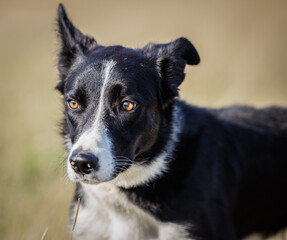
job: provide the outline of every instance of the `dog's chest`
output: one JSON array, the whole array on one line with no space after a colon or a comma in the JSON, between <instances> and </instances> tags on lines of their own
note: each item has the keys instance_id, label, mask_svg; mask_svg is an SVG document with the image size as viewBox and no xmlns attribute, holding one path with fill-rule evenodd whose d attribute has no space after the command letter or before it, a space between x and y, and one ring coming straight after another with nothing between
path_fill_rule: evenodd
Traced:
<instances>
[{"instance_id":1,"label":"dog's chest","mask_svg":"<svg viewBox=\"0 0 287 240\"><path fill-rule=\"evenodd\" d=\"M74 239L92 240L99 239L104 240L108 239L113 240L129 240L154 239L163 240L182 239L190 239L187 232L184 227L176 224L160 222L151 215L129 201L123 193L119 191L119 189L110 184L103 183L99 185L83 185L83 189L85 197L85 204L80 207L76 226L73 235Z\"/></svg>"}]
</instances>

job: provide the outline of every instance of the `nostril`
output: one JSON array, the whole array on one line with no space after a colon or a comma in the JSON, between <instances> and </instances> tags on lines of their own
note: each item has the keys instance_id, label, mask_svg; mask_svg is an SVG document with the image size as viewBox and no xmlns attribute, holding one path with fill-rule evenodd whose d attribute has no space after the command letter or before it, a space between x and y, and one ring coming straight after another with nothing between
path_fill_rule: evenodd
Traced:
<instances>
[{"instance_id":1,"label":"nostril","mask_svg":"<svg viewBox=\"0 0 287 240\"><path fill-rule=\"evenodd\" d=\"M71 166L74 170L77 169L77 165L75 161L71 159L70 158L70 162Z\"/></svg>"},{"instance_id":2,"label":"nostril","mask_svg":"<svg viewBox=\"0 0 287 240\"><path fill-rule=\"evenodd\" d=\"M79 164L79 168L81 171L82 172L87 174L95 170L96 164L93 162L82 162Z\"/></svg>"},{"instance_id":3,"label":"nostril","mask_svg":"<svg viewBox=\"0 0 287 240\"><path fill-rule=\"evenodd\" d=\"M77 172L78 168L78 166L77 162L72 159L70 159L70 163L73 170Z\"/></svg>"}]
</instances>

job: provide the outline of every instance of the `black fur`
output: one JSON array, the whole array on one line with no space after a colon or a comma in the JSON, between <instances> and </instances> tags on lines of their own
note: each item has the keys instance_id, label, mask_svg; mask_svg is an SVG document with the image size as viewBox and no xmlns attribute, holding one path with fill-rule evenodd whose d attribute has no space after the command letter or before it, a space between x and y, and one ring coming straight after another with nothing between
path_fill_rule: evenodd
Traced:
<instances>
[{"instance_id":1,"label":"black fur","mask_svg":"<svg viewBox=\"0 0 287 240\"><path fill-rule=\"evenodd\" d=\"M274 233L287 226L287 208L286 204L287 198L287 179L286 175L287 163L286 159L287 153L287 113L286 109L278 108L257 109L244 107L234 107L217 110L202 109L180 103L185 116L184 128L185 132L181 134L180 141L176 156L170 167L171 171L162 178L157 180L150 186L144 186L133 189L125 190L134 201L147 210L152 212L163 221L179 222L183 224L190 223L196 226L191 232L193 236L200 236L200 239L239 239L251 233L261 233L266 236Z\"/></svg>"},{"instance_id":2,"label":"black fur","mask_svg":"<svg viewBox=\"0 0 287 240\"><path fill-rule=\"evenodd\" d=\"M86 128L97 111L100 92L103 84L99 75L103 61L112 60L116 62L115 72L108 86L109 93L105 95L105 107L102 118L113 141L113 155L118 156L125 156L139 163L144 159L148 164L155 160L166 144L170 136L172 124L175 120L172 114L175 108L180 108L182 129L174 155L170 156L169 171L152 182L135 187L121 189L133 203L150 213L158 220L175 223L185 226L193 239L239 239L251 233L258 232L268 236L287 226L287 109L275 107L261 109L237 106L221 109L206 109L188 105L177 99L179 86L184 79L184 69L186 64L195 65L200 61L198 53L192 44L184 37L167 44L149 44L142 49L130 49L119 46L104 47L98 44L94 39L83 34L69 21L62 5L58 9L59 38L62 45L59 54L59 65L60 81L56 88L64 95L65 112L64 135L74 144ZM139 107L132 113L123 112L120 107L122 95L136 97ZM78 100L81 108L72 112L66 104L70 98ZM85 203L85 195L78 183L75 199L81 197ZM85 69L93 63L94 73L85 75ZM120 171L126 170L127 166Z\"/></svg>"}]
</instances>

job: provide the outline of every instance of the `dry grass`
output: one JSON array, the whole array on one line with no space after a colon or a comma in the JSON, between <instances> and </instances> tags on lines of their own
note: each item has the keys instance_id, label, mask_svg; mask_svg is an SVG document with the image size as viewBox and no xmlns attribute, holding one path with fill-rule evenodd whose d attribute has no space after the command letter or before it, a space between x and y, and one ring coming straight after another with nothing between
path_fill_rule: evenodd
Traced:
<instances>
[{"instance_id":1,"label":"dry grass","mask_svg":"<svg viewBox=\"0 0 287 240\"><path fill-rule=\"evenodd\" d=\"M132 47L139 47L151 40L157 42L166 42L184 35L193 41L200 53L203 62L197 67L188 67L186 80L182 87L181 95L190 103L206 106L219 106L237 103L260 106L274 104L287 106L287 50L285 46L287 41L287 1L204 1L187 0L171 1L104 1L68 1L63 1L72 19L83 31L95 36L101 44L122 44ZM57 125L60 120L61 112L60 97L53 89L57 80L56 61L56 53L57 45L54 30L55 17L58 1L38 1L32 0L20 1L0 1L0 28L1 32L0 45L0 99L1 103L0 114L0 192L0 239L10 240L19 239L39 240L48 225L49 231L44 239L68 239L67 224L69 205L72 198L73 185L68 182L65 176L64 163L65 156Z\"/></svg>"},{"instance_id":2,"label":"dry grass","mask_svg":"<svg viewBox=\"0 0 287 240\"><path fill-rule=\"evenodd\" d=\"M44 232L41 238L41 240L44 240L46 236L48 231L48 227L47 227Z\"/></svg>"},{"instance_id":3,"label":"dry grass","mask_svg":"<svg viewBox=\"0 0 287 240\"><path fill-rule=\"evenodd\" d=\"M76 224L79 210L80 204L80 200L82 199L78 198L77 207L76 212L74 218L72 229L72 231L74 231Z\"/></svg>"}]
</instances>

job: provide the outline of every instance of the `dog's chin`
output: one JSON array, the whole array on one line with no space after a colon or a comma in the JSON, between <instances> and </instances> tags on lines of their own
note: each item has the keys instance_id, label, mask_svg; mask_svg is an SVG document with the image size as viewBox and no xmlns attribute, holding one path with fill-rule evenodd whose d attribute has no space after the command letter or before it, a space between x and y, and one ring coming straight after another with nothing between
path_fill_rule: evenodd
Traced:
<instances>
[{"instance_id":1,"label":"dog's chin","mask_svg":"<svg viewBox=\"0 0 287 240\"><path fill-rule=\"evenodd\" d=\"M88 184L95 185L106 182L112 181L114 178L115 177L102 179L95 178L81 177L77 177L75 178L71 178L69 179L73 182L78 182Z\"/></svg>"},{"instance_id":2,"label":"dog's chin","mask_svg":"<svg viewBox=\"0 0 287 240\"><path fill-rule=\"evenodd\" d=\"M93 174L83 175L75 173L72 173L68 171L68 176L71 182L78 182L88 184L94 184L92 185L99 184L104 182L108 182L113 180L118 176L114 174L109 175L105 175L97 176L97 174Z\"/></svg>"},{"instance_id":3,"label":"dog's chin","mask_svg":"<svg viewBox=\"0 0 287 240\"><path fill-rule=\"evenodd\" d=\"M107 181L90 180L83 179L83 180L78 181L78 182L92 185L96 185Z\"/></svg>"}]
</instances>

